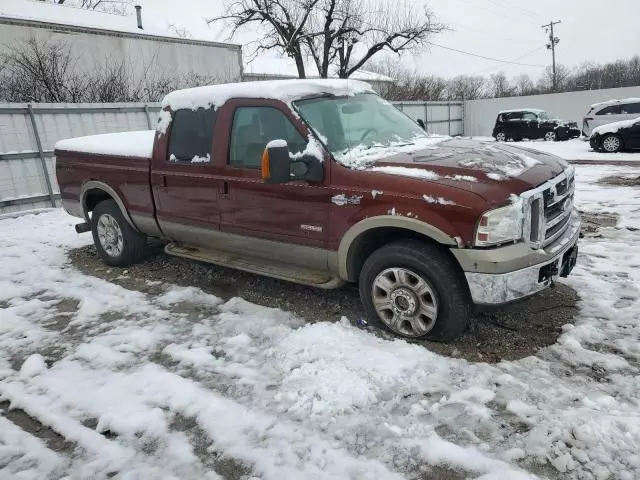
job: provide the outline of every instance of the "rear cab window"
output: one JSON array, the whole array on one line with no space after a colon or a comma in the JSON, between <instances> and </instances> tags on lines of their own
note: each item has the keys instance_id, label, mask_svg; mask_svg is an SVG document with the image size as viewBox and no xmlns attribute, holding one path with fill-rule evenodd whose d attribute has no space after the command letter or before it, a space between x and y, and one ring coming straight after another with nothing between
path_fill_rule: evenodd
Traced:
<instances>
[{"instance_id":1,"label":"rear cab window","mask_svg":"<svg viewBox=\"0 0 640 480\"><path fill-rule=\"evenodd\" d=\"M167 160L172 163L189 164L211 163L213 135L216 116L216 111L212 108L200 108L196 110L188 109L182 109L174 111L167 153Z\"/></svg>"}]
</instances>

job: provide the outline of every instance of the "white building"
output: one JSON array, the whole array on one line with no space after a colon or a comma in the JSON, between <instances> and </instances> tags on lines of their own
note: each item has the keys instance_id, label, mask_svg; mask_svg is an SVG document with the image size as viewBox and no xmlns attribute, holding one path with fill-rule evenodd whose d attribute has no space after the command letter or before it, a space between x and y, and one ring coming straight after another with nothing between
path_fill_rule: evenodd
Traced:
<instances>
[{"instance_id":1,"label":"white building","mask_svg":"<svg viewBox=\"0 0 640 480\"><path fill-rule=\"evenodd\" d=\"M104 67L105 63L114 60L126 60L136 78L167 75L178 72L183 75L193 74L214 79L217 83L241 80L242 69L241 46L203 40L173 36L168 32L144 24L144 12L142 12L142 28L138 28L136 16L119 16L62 5L24 0L0 0L0 54L9 52L31 39L47 42L57 42L69 46L79 72L88 72Z\"/></svg>"}]
</instances>

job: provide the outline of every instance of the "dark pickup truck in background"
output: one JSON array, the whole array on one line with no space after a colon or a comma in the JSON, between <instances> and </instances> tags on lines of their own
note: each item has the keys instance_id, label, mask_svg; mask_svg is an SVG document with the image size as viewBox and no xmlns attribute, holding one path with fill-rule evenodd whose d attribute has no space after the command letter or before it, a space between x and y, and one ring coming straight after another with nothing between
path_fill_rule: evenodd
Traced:
<instances>
[{"instance_id":1,"label":"dark pickup truck in background","mask_svg":"<svg viewBox=\"0 0 640 480\"><path fill-rule=\"evenodd\" d=\"M83 220L76 228L78 232L92 231L98 253L107 264L123 266L144 258L148 236L166 240L166 253L323 288L335 288L346 282L357 282L367 316L400 335L450 341L464 330L474 305L501 305L543 290L558 276L567 276L575 263L580 220L573 206L574 170L557 157L508 145L428 136L417 124L375 94L367 84L354 81L297 80L219 85L173 92L165 98L156 131L100 135L60 141L56 146L57 173L64 209Z\"/></svg>"}]
</instances>

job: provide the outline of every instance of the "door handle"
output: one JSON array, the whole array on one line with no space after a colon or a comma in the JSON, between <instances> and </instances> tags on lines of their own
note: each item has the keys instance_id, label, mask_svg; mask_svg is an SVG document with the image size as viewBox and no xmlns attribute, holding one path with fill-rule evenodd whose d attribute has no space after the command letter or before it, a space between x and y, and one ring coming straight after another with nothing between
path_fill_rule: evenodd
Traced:
<instances>
[{"instance_id":1,"label":"door handle","mask_svg":"<svg viewBox=\"0 0 640 480\"><path fill-rule=\"evenodd\" d=\"M228 198L229 196L229 185L227 181L224 181L220 184L219 189L219 193L221 198Z\"/></svg>"}]
</instances>

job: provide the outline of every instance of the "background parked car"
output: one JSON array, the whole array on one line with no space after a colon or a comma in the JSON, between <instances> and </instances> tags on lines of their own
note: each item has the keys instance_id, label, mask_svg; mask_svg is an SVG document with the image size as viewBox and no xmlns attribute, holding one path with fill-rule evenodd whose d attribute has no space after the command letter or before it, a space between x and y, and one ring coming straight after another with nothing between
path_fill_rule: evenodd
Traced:
<instances>
[{"instance_id":1,"label":"background parked car","mask_svg":"<svg viewBox=\"0 0 640 480\"><path fill-rule=\"evenodd\" d=\"M594 128L607 124L621 121L634 119L640 115L640 98L626 98L628 99L614 100L593 104L583 119L583 124L582 133L587 137L591 135Z\"/></svg>"},{"instance_id":2,"label":"background parked car","mask_svg":"<svg viewBox=\"0 0 640 480\"><path fill-rule=\"evenodd\" d=\"M543 110L530 108L532 109L522 109L506 110L499 112L492 135L497 141L506 141L508 140L519 141L524 138L529 139L544 139L548 141L567 140L570 138L576 138L580 136L580 131L576 122L571 122L552 118Z\"/></svg>"},{"instance_id":3,"label":"background parked car","mask_svg":"<svg viewBox=\"0 0 640 480\"><path fill-rule=\"evenodd\" d=\"M590 139L590 145L595 150L610 153L617 152L626 149L640 149L640 117L632 119L613 123L600 126L593 129Z\"/></svg>"}]
</instances>

